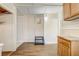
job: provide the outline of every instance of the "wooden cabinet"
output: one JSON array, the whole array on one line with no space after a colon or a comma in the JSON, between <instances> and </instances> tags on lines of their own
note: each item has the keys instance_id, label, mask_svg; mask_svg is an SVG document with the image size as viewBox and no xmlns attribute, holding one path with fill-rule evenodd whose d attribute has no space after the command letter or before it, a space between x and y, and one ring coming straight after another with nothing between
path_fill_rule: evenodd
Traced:
<instances>
[{"instance_id":1,"label":"wooden cabinet","mask_svg":"<svg viewBox=\"0 0 79 59\"><path fill-rule=\"evenodd\" d=\"M58 39L58 55L61 56L79 56L79 40L74 39L76 40L70 40L59 36Z\"/></svg>"},{"instance_id":2,"label":"wooden cabinet","mask_svg":"<svg viewBox=\"0 0 79 59\"><path fill-rule=\"evenodd\" d=\"M0 14L10 14L12 13L7 10L1 7L0 8Z\"/></svg>"},{"instance_id":3,"label":"wooden cabinet","mask_svg":"<svg viewBox=\"0 0 79 59\"><path fill-rule=\"evenodd\" d=\"M75 15L79 14L79 3L71 3L71 16L75 16Z\"/></svg>"},{"instance_id":4,"label":"wooden cabinet","mask_svg":"<svg viewBox=\"0 0 79 59\"><path fill-rule=\"evenodd\" d=\"M79 3L65 3L64 5L63 3L63 8L64 16L64 20L74 20L78 18L79 18Z\"/></svg>"},{"instance_id":5,"label":"wooden cabinet","mask_svg":"<svg viewBox=\"0 0 79 59\"><path fill-rule=\"evenodd\" d=\"M63 8L64 10L64 18L66 19L70 17L70 4L69 3L65 3Z\"/></svg>"},{"instance_id":6,"label":"wooden cabinet","mask_svg":"<svg viewBox=\"0 0 79 59\"><path fill-rule=\"evenodd\" d=\"M68 41L67 41L63 39L60 37L59 36L58 43L58 55L63 56L70 56L71 55L70 52L70 43L72 42Z\"/></svg>"}]
</instances>

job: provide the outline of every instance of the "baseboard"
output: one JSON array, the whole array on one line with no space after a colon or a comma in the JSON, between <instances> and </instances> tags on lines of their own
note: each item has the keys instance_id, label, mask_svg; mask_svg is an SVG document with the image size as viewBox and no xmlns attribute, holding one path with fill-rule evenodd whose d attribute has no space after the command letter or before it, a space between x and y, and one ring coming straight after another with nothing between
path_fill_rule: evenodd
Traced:
<instances>
[{"instance_id":1,"label":"baseboard","mask_svg":"<svg viewBox=\"0 0 79 59\"><path fill-rule=\"evenodd\" d=\"M16 46L16 50L21 44L22 46L23 42L17 42Z\"/></svg>"},{"instance_id":2,"label":"baseboard","mask_svg":"<svg viewBox=\"0 0 79 59\"><path fill-rule=\"evenodd\" d=\"M57 42L45 42L45 44L57 44Z\"/></svg>"},{"instance_id":3,"label":"baseboard","mask_svg":"<svg viewBox=\"0 0 79 59\"><path fill-rule=\"evenodd\" d=\"M46 42L44 43L45 45L50 44L57 44L57 42ZM26 42L27 43L36 43L34 42ZM24 42L22 42L22 43L26 43ZM21 45L22 45L22 44L21 43Z\"/></svg>"}]
</instances>

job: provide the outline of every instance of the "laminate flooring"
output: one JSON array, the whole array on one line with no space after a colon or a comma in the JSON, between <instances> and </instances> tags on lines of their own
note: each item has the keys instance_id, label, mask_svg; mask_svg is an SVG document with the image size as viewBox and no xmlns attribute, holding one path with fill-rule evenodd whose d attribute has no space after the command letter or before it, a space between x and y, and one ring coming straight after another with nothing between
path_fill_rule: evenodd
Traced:
<instances>
[{"instance_id":1,"label":"laminate flooring","mask_svg":"<svg viewBox=\"0 0 79 59\"><path fill-rule=\"evenodd\" d=\"M56 44L52 44L42 45L35 45L32 43L25 43L27 42L23 43L19 48L18 46L18 49L9 56L57 56L57 45Z\"/></svg>"}]
</instances>

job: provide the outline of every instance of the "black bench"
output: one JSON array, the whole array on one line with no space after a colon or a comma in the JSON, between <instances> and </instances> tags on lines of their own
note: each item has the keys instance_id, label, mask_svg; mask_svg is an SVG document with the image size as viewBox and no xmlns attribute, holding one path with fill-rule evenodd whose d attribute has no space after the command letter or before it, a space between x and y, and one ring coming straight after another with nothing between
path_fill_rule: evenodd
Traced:
<instances>
[{"instance_id":1,"label":"black bench","mask_svg":"<svg viewBox=\"0 0 79 59\"><path fill-rule=\"evenodd\" d=\"M35 36L35 45L44 45L44 37L42 36Z\"/></svg>"}]
</instances>

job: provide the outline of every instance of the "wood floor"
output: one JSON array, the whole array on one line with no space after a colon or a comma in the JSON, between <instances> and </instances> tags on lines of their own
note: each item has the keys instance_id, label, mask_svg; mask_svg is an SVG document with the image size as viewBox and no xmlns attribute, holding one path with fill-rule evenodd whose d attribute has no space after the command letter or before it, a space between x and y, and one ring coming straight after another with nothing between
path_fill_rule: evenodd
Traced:
<instances>
[{"instance_id":1,"label":"wood floor","mask_svg":"<svg viewBox=\"0 0 79 59\"><path fill-rule=\"evenodd\" d=\"M9 56L11 53L12 52L2 52L2 56Z\"/></svg>"},{"instance_id":2,"label":"wood floor","mask_svg":"<svg viewBox=\"0 0 79 59\"><path fill-rule=\"evenodd\" d=\"M23 43L16 51L11 54L11 56L56 56L57 54L57 49L56 44L46 45L35 45L32 43Z\"/></svg>"}]
</instances>

